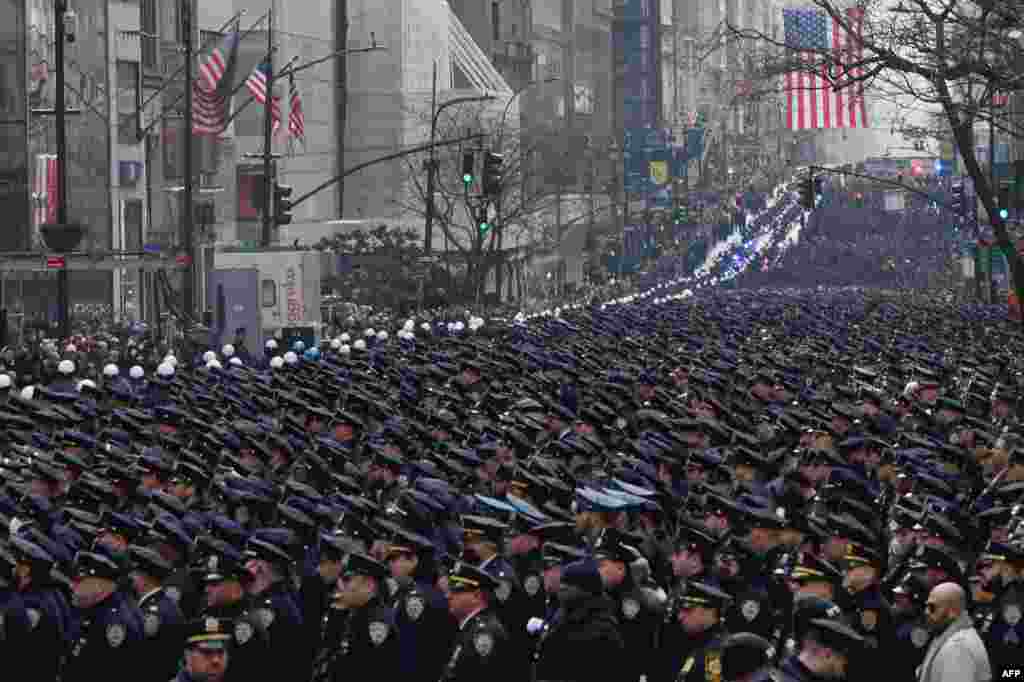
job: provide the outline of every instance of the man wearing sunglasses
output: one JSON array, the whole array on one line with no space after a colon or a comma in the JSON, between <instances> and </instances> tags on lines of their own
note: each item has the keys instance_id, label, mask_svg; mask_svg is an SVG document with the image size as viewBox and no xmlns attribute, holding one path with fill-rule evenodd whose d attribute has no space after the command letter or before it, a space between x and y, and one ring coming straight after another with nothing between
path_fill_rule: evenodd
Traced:
<instances>
[{"instance_id":1,"label":"man wearing sunglasses","mask_svg":"<svg viewBox=\"0 0 1024 682\"><path fill-rule=\"evenodd\" d=\"M988 655L981 639L974 627L966 609L966 592L957 583L945 582L934 587L928 597L925 608L928 625L936 633L918 670L918 682L988 682L992 676Z\"/></svg>"}]
</instances>

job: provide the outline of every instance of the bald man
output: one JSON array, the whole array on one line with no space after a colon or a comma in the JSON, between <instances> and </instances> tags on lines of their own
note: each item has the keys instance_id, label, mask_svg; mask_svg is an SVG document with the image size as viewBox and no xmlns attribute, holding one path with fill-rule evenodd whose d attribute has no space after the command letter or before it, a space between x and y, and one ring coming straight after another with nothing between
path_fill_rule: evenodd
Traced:
<instances>
[{"instance_id":1,"label":"bald man","mask_svg":"<svg viewBox=\"0 0 1024 682\"><path fill-rule=\"evenodd\" d=\"M934 586L926 602L926 616L928 624L935 636L918 671L918 682L988 682L993 678L986 650L966 610L966 594L961 586L950 581Z\"/></svg>"}]
</instances>

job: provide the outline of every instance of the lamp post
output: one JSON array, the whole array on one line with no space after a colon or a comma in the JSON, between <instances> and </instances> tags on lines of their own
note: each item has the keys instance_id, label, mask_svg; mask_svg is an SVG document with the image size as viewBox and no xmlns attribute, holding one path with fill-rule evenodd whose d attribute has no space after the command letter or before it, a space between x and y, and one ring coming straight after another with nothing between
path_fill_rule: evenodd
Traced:
<instances>
[{"instance_id":1,"label":"lamp post","mask_svg":"<svg viewBox=\"0 0 1024 682\"><path fill-rule=\"evenodd\" d=\"M427 196L424 238L424 254L429 256L432 251L432 226L434 215L434 199L437 164L435 148L437 122L440 114L448 107L463 103L486 101L491 101L497 98L491 95L458 97L444 102L440 107L436 107L436 93L437 75L435 62L434 69L434 82L432 102L432 116L430 134L430 146L429 158L427 162Z\"/></svg>"}]
</instances>

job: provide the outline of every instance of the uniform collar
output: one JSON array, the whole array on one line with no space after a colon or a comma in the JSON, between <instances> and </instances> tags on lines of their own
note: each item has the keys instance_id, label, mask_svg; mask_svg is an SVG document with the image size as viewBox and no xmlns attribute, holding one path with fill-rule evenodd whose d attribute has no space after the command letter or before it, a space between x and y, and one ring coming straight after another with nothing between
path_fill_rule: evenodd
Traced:
<instances>
[{"instance_id":1,"label":"uniform collar","mask_svg":"<svg viewBox=\"0 0 1024 682\"><path fill-rule=\"evenodd\" d=\"M467 624L484 610L484 607L480 607L474 611L464 619L462 621L459 626L459 631L464 630Z\"/></svg>"}]
</instances>

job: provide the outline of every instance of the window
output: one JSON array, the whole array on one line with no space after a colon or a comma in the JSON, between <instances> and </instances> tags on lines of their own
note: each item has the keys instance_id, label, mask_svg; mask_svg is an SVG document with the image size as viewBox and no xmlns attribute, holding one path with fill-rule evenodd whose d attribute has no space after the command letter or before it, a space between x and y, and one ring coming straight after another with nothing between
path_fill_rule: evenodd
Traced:
<instances>
[{"instance_id":1,"label":"window","mask_svg":"<svg viewBox=\"0 0 1024 682\"><path fill-rule=\"evenodd\" d=\"M143 244L143 204L141 199L131 199L123 201L123 223L124 239L123 246L126 251L134 252L142 250Z\"/></svg>"},{"instance_id":2,"label":"window","mask_svg":"<svg viewBox=\"0 0 1024 682\"><path fill-rule=\"evenodd\" d=\"M265 190L265 184L261 166L241 165L237 167L237 221L260 221L263 207L263 197Z\"/></svg>"},{"instance_id":3,"label":"window","mask_svg":"<svg viewBox=\"0 0 1024 682\"><path fill-rule=\"evenodd\" d=\"M493 41L501 41L500 22L500 2L492 2L491 7L492 37Z\"/></svg>"},{"instance_id":4,"label":"window","mask_svg":"<svg viewBox=\"0 0 1024 682\"><path fill-rule=\"evenodd\" d=\"M120 144L137 144L137 115L139 79L139 66L138 62L122 61L117 61L117 102L118 124L118 140Z\"/></svg>"},{"instance_id":5,"label":"window","mask_svg":"<svg viewBox=\"0 0 1024 682\"><path fill-rule=\"evenodd\" d=\"M158 28L156 0L142 0L140 8L140 26L143 34L140 38L142 65L148 69L155 69L157 65L157 52L158 48L156 39L148 37L158 35Z\"/></svg>"},{"instance_id":6,"label":"window","mask_svg":"<svg viewBox=\"0 0 1024 682\"><path fill-rule=\"evenodd\" d=\"M277 306L277 289L276 282L272 279L263 279L260 286L261 292L261 304L263 308L272 308Z\"/></svg>"}]
</instances>

